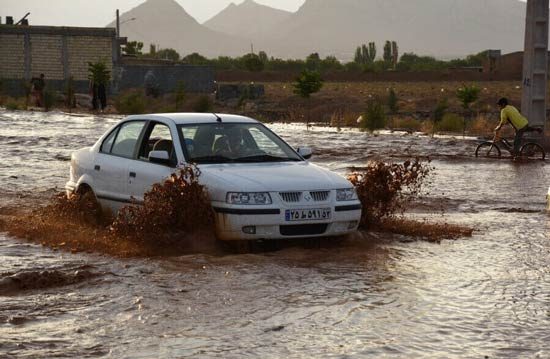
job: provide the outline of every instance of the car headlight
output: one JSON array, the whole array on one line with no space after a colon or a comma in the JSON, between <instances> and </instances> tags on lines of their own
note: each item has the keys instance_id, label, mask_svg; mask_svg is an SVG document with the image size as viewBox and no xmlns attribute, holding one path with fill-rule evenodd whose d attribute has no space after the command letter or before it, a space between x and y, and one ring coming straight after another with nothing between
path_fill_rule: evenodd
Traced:
<instances>
[{"instance_id":1,"label":"car headlight","mask_svg":"<svg viewBox=\"0 0 550 359\"><path fill-rule=\"evenodd\" d=\"M272 203L272 201L269 193L265 192L231 192L227 194L227 203L231 204L244 205L268 205Z\"/></svg>"},{"instance_id":2,"label":"car headlight","mask_svg":"<svg viewBox=\"0 0 550 359\"><path fill-rule=\"evenodd\" d=\"M353 201L358 199L357 194L355 188L350 188L346 189L340 189L336 190L336 199L338 202L347 201Z\"/></svg>"}]
</instances>

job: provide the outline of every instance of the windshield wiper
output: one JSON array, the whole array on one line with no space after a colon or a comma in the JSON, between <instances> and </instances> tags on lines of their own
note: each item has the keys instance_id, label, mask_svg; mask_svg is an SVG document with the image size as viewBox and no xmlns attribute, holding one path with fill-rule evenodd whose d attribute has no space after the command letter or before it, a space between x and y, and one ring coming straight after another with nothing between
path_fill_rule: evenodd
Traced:
<instances>
[{"instance_id":1,"label":"windshield wiper","mask_svg":"<svg viewBox=\"0 0 550 359\"><path fill-rule=\"evenodd\" d=\"M207 164L226 163L230 163L234 162L234 160L224 156L215 155L211 156L207 156L192 158L190 162L194 162L198 164Z\"/></svg>"},{"instance_id":2,"label":"windshield wiper","mask_svg":"<svg viewBox=\"0 0 550 359\"><path fill-rule=\"evenodd\" d=\"M243 157L235 159L236 162L290 162L301 161L298 159L294 159L286 157L280 157L264 154L262 155L258 155Z\"/></svg>"}]
</instances>

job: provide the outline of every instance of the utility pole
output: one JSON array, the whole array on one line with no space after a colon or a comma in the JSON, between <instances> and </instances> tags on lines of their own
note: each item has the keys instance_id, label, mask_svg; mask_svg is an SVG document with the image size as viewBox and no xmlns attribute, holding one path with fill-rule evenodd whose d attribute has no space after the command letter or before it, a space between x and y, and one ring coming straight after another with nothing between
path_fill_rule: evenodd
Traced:
<instances>
[{"instance_id":1,"label":"utility pole","mask_svg":"<svg viewBox=\"0 0 550 359\"><path fill-rule=\"evenodd\" d=\"M527 7L523 75L522 113L528 118L531 126L543 127L545 131L550 129L547 123L547 104L548 64L549 22L549 0L527 0Z\"/></svg>"}]
</instances>

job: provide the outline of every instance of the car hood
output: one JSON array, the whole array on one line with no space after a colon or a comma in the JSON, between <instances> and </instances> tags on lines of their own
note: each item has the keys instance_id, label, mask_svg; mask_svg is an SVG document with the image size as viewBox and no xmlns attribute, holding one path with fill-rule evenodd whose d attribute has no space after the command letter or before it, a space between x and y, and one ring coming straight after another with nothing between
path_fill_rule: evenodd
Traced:
<instances>
[{"instance_id":1,"label":"car hood","mask_svg":"<svg viewBox=\"0 0 550 359\"><path fill-rule=\"evenodd\" d=\"M307 162L291 162L287 163L237 164L207 165L199 165L201 173L200 182L211 189L223 189L224 191L269 192L315 190L326 190L342 188L348 188L352 186L345 178L328 170Z\"/></svg>"}]
</instances>

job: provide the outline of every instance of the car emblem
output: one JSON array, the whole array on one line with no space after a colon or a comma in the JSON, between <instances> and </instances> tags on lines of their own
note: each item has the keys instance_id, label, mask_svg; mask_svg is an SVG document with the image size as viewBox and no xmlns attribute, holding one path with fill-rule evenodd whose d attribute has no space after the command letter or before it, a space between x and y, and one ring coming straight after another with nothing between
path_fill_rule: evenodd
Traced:
<instances>
[{"instance_id":1,"label":"car emblem","mask_svg":"<svg viewBox=\"0 0 550 359\"><path fill-rule=\"evenodd\" d=\"M308 194L305 194L304 199L309 202L310 200L311 202L312 197Z\"/></svg>"}]
</instances>

